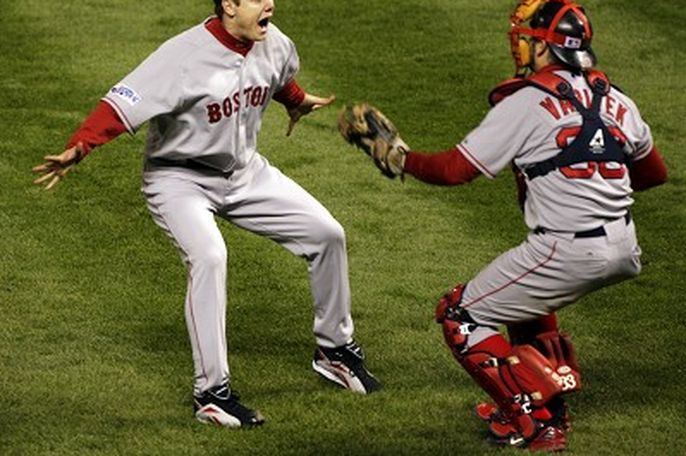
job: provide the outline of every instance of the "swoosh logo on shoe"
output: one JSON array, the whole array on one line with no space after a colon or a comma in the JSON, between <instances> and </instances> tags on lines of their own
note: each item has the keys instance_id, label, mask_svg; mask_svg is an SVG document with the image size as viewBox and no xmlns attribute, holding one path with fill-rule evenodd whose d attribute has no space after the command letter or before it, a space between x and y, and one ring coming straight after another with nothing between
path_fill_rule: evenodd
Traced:
<instances>
[{"instance_id":1,"label":"swoosh logo on shoe","mask_svg":"<svg viewBox=\"0 0 686 456\"><path fill-rule=\"evenodd\" d=\"M524 442L524 438L520 437L511 436L508 443L509 445L516 446Z\"/></svg>"},{"instance_id":2,"label":"swoosh logo on shoe","mask_svg":"<svg viewBox=\"0 0 686 456\"><path fill-rule=\"evenodd\" d=\"M229 387L225 386L215 391L209 393L211 394L211 395L218 398L218 399L227 400L229 396Z\"/></svg>"},{"instance_id":3,"label":"swoosh logo on shoe","mask_svg":"<svg viewBox=\"0 0 686 456\"><path fill-rule=\"evenodd\" d=\"M361 349L362 348L356 345L353 345L348 347L348 350L352 353L359 358L362 358Z\"/></svg>"}]
</instances>

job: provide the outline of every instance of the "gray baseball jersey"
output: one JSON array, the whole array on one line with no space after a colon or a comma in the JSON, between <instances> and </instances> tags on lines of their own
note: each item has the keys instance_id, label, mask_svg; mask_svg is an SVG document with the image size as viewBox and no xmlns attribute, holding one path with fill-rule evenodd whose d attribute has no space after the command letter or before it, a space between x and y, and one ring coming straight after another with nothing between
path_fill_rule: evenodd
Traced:
<instances>
[{"instance_id":1,"label":"gray baseball jersey","mask_svg":"<svg viewBox=\"0 0 686 456\"><path fill-rule=\"evenodd\" d=\"M256 152L256 142L263 114L274 93L278 92L298 72L299 62L295 47L291 40L274 25L270 23L266 40L255 43L246 55L231 50L208 31L205 24L200 24L164 43L132 72L110 90L104 98L117 112L129 131L133 132L149 120L150 126L146 148L147 157L178 161L192 159L223 171L244 167Z\"/></svg>"},{"instance_id":2,"label":"gray baseball jersey","mask_svg":"<svg viewBox=\"0 0 686 456\"><path fill-rule=\"evenodd\" d=\"M152 218L174 241L188 270L188 287L185 303L186 321L193 353L196 395L229 380L226 336L227 248L214 218L218 216L252 232L270 238L295 254L307 260L315 311L313 330L318 345L328 347L343 345L351 340L354 328L350 313L350 297L344 229L313 196L270 164L256 149L256 141L264 112L271 98L291 81L298 70L298 58L293 42L271 23L265 40L243 45L230 37L217 18L213 18L167 41L131 73L109 91L104 100L113 107L132 134L147 120L150 125L145 151L146 163L142 186Z\"/></svg>"},{"instance_id":3,"label":"gray baseball jersey","mask_svg":"<svg viewBox=\"0 0 686 456\"><path fill-rule=\"evenodd\" d=\"M561 146L566 145L580 129L581 117L571 104L533 87L527 87L506 98L491 110L478 128L472 131L458 146L463 155L486 176L493 177L513 162L522 169L560 153ZM527 182L528 191L525 206L525 221L529 228L543 227L556 231L576 232L591 229L624 215L632 203L630 182L626 167L615 164L582 163L569 169L560 169ZM625 153L634 161L642 158L650 152L653 144L650 129L642 119L633 101L619 91L613 88L601 106L601 115L605 123L623 138ZM555 72L569 81L586 106L590 106L592 93L582 76L576 76L567 71Z\"/></svg>"},{"instance_id":4,"label":"gray baseball jersey","mask_svg":"<svg viewBox=\"0 0 686 456\"><path fill-rule=\"evenodd\" d=\"M481 326L468 342L472 346L496 333L494 326L524 321L547 315L596 289L636 276L641 271L640 250L628 211L633 202L629 176L626 164L587 162L560 168L534 179L527 179L527 195L524 208L526 225L532 230L525 242L501 255L469 281L464 290L461 305ZM570 103L533 87L525 87L506 98L493 108L478 127L468 134L458 147L462 154L486 176L493 177L512 163L522 169L556 155L579 133L582 122L581 116ZM650 129L642 119L633 101L619 91L613 88L601 103L601 117L614 136L621 138L624 151L632 162L648 155L653 146ZM555 72L569 81L585 106L590 107L593 95L584 78L565 71ZM602 235L580 238L577 233L602 229ZM592 141L603 141L602 136L594 137ZM543 233L535 228L545 228Z\"/></svg>"}]
</instances>

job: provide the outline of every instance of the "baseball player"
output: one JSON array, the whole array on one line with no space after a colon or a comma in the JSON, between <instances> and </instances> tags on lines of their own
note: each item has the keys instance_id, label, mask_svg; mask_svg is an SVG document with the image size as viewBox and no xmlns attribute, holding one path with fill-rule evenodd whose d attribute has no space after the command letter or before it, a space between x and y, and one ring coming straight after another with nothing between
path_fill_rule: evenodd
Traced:
<instances>
[{"instance_id":1,"label":"baseball player","mask_svg":"<svg viewBox=\"0 0 686 456\"><path fill-rule=\"evenodd\" d=\"M493 108L481 123L454 148L440 153L411 152L390 122L372 108L358 105L341 117L341 131L345 138L368 151L384 174L393 177L407 173L423 181L439 185L460 185L483 175L490 178L512 165L517 175L525 221L531 232L523 243L501 255L469 281L458 285L440 300L435 315L454 357L495 402L479 404L475 412L489 423L490 440L500 444L549 451L565 449L570 424L562 394L581 389L580 371L570 338L558 329L555 311L600 288L634 277L640 273L640 251L631 214L632 193L665 183L668 171L633 100L610 83L606 75L593 69L597 59L591 47L592 26L582 7L568 0L523 0L512 16L511 45L517 68L516 77L497 86L489 97ZM508 326L509 341L498 331L500 325Z\"/></svg>"},{"instance_id":2,"label":"baseball player","mask_svg":"<svg viewBox=\"0 0 686 456\"><path fill-rule=\"evenodd\" d=\"M305 92L294 79L300 65L294 43L271 22L274 12L274 0L215 0L215 16L167 41L108 92L70 140L62 154L48 156L33 171L44 174L34 182L52 187L95 148L126 132L132 134L149 121L142 189L153 219L175 243L188 270L188 286L185 301L185 316L193 352L195 417L203 422L232 427L260 425L265 421L260 413L243 405L230 385L225 326L227 265L227 249L215 221L215 216L231 221L235 225L271 239L307 260L314 303L314 333L317 345L311 366L322 376L346 388L364 394L380 389L380 383L366 369L362 349L353 339L345 234L343 228L314 197L274 167L256 149L256 141L266 107L272 98L285 106L290 119L288 135L301 116L331 104L335 96L324 98Z\"/></svg>"}]
</instances>

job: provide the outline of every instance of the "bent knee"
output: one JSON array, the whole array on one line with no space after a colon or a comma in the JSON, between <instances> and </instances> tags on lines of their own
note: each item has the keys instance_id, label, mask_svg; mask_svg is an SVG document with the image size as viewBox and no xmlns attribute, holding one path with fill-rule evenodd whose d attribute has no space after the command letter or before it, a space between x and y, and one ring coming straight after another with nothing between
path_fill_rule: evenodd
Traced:
<instances>
[{"instance_id":1,"label":"bent knee","mask_svg":"<svg viewBox=\"0 0 686 456\"><path fill-rule=\"evenodd\" d=\"M321 219L312 224L312 234L311 232L312 239L315 243L326 246L333 245L345 245L345 231L341 224L335 219L331 217L325 219Z\"/></svg>"},{"instance_id":2,"label":"bent knee","mask_svg":"<svg viewBox=\"0 0 686 456\"><path fill-rule=\"evenodd\" d=\"M225 269L228 255L227 254L226 248L220 248L209 248L197 253L189 255L188 261L191 268L212 269Z\"/></svg>"}]
</instances>

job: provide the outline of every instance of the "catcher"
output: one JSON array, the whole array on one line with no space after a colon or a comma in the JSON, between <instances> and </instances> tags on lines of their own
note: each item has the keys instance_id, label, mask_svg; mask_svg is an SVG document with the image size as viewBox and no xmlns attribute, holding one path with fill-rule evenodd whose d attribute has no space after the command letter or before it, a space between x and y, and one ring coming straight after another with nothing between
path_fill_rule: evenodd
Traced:
<instances>
[{"instance_id":1,"label":"catcher","mask_svg":"<svg viewBox=\"0 0 686 456\"><path fill-rule=\"evenodd\" d=\"M665 164L654 144L649 126L643 121L634 102L611 83L605 74L594 69L597 59L591 47L592 26L582 7L568 0L523 0L511 16L510 44L516 67L516 77L500 84L490 94L491 111L455 148L435 153L412 152L388 118L369 105L356 105L343 111L338 122L343 137L369 154L386 177L410 175L424 182L439 185L462 185L481 175L491 178L509 166L515 170L528 236L520 245L502 254L468 282L460 283L439 300L435 315L454 357L493 400L476 406L477 415L488 423L490 441L498 444L547 451L565 450L570 426L569 415L562 395L582 389L580 370L570 338L558 329L555 311L600 288L637 276L641 270L640 252L631 215L632 193L662 184L668 179ZM509 339L499 333L500 325L508 327Z\"/></svg>"}]
</instances>

